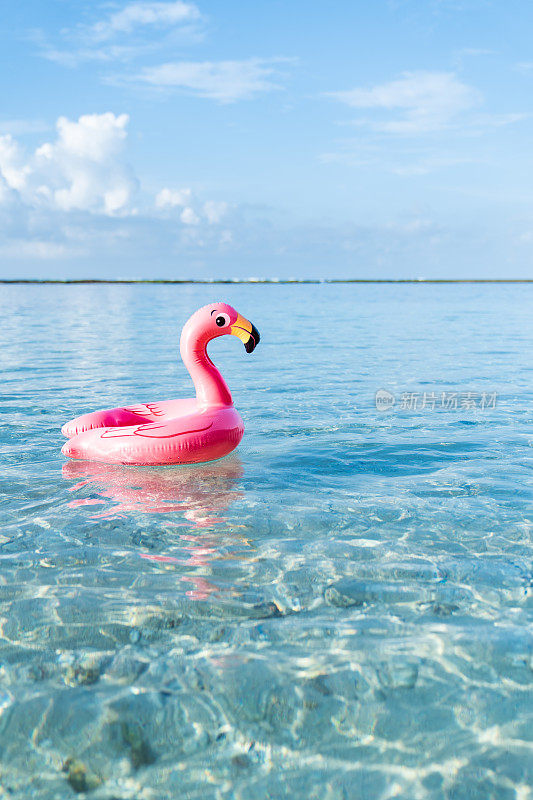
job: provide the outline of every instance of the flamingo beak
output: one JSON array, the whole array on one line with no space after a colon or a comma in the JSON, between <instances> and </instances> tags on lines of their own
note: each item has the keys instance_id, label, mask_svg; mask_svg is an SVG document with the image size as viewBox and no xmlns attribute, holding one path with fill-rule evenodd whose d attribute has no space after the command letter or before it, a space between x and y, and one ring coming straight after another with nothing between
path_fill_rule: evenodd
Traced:
<instances>
[{"instance_id":1,"label":"flamingo beak","mask_svg":"<svg viewBox=\"0 0 533 800\"><path fill-rule=\"evenodd\" d=\"M253 351L260 340L260 335L256 327L250 322L239 314L236 321L230 328L230 332L241 340L244 344L247 353L251 353Z\"/></svg>"}]
</instances>

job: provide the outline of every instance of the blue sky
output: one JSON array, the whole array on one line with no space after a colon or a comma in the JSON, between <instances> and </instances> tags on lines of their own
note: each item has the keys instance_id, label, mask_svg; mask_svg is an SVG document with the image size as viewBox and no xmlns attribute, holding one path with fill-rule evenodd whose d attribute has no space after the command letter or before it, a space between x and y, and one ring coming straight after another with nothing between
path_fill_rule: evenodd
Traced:
<instances>
[{"instance_id":1,"label":"blue sky","mask_svg":"<svg viewBox=\"0 0 533 800\"><path fill-rule=\"evenodd\" d=\"M323 3L313 2L174 0L127 2L5 1L1 24L0 185L0 277L353 277L358 278L433 277L533 277L533 183L532 178L533 6L518 0L384 0Z\"/></svg>"}]
</instances>

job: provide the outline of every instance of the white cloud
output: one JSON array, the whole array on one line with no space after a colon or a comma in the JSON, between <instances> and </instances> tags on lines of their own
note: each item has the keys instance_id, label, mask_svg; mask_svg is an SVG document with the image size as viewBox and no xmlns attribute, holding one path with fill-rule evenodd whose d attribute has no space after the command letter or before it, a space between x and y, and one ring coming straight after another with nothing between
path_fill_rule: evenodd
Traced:
<instances>
[{"instance_id":1,"label":"white cloud","mask_svg":"<svg viewBox=\"0 0 533 800\"><path fill-rule=\"evenodd\" d=\"M402 116L385 119L376 118L360 120L359 124L370 127L377 131L400 134L416 134L441 130L450 126L459 115L477 105L481 99L479 92L473 88L461 82L453 72L404 72L400 78L368 89L358 88L346 91L332 92L328 94L354 108L381 111L403 111Z\"/></svg>"},{"instance_id":2,"label":"white cloud","mask_svg":"<svg viewBox=\"0 0 533 800\"><path fill-rule=\"evenodd\" d=\"M8 202L10 194L9 188L8 188L4 178L0 174L0 207Z\"/></svg>"},{"instance_id":3,"label":"white cloud","mask_svg":"<svg viewBox=\"0 0 533 800\"><path fill-rule=\"evenodd\" d=\"M11 190L17 192L24 191L31 168L25 161L22 151L19 145L10 134L0 136L0 175L5 194Z\"/></svg>"},{"instance_id":4,"label":"white cloud","mask_svg":"<svg viewBox=\"0 0 533 800\"><path fill-rule=\"evenodd\" d=\"M187 206L191 202L192 193L191 189L187 188L178 190L172 190L168 188L163 188L156 196L155 200L157 208L161 208L162 209Z\"/></svg>"},{"instance_id":5,"label":"white cloud","mask_svg":"<svg viewBox=\"0 0 533 800\"><path fill-rule=\"evenodd\" d=\"M200 219L194 210L190 207L185 207L181 213L180 218L184 225L197 225L200 223Z\"/></svg>"},{"instance_id":6,"label":"white cloud","mask_svg":"<svg viewBox=\"0 0 533 800\"><path fill-rule=\"evenodd\" d=\"M127 4L119 10L109 12L93 24L80 24L74 27L62 29L55 39L50 39L41 31L33 31L31 37L38 46L43 57L67 67L75 67L84 61L112 62L132 60L140 56L166 48L174 48L181 42L197 41L200 37L201 13L194 3L175 0L170 2L135 2Z\"/></svg>"},{"instance_id":7,"label":"white cloud","mask_svg":"<svg viewBox=\"0 0 533 800\"><path fill-rule=\"evenodd\" d=\"M199 19L200 13L196 5L178 0L174 2L136 2L126 5L122 9L111 14L105 19L94 24L88 31L98 40L105 40L122 33L130 33L135 29L148 26L173 26Z\"/></svg>"},{"instance_id":8,"label":"white cloud","mask_svg":"<svg viewBox=\"0 0 533 800\"><path fill-rule=\"evenodd\" d=\"M186 225L197 225L203 221L211 225L218 225L226 215L229 207L227 202L209 200L201 203L196 199L190 188L172 189L165 187L155 196L155 204L157 208L167 212L177 208L181 208L180 220Z\"/></svg>"},{"instance_id":9,"label":"white cloud","mask_svg":"<svg viewBox=\"0 0 533 800\"><path fill-rule=\"evenodd\" d=\"M206 201L203 206L203 212L209 224L218 224L226 214L228 209L228 203L221 201Z\"/></svg>"},{"instance_id":10,"label":"white cloud","mask_svg":"<svg viewBox=\"0 0 533 800\"><path fill-rule=\"evenodd\" d=\"M5 206L35 209L42 211L81 212L114 217L138 214L132 202L139 186L133 171L123 160L123 151L127 136L128 115L108 113L82 115L77 121L61 117L56 122L57 135L55 139L41 145L33 152L27 153L10 134L0 136L0 202ZM163 212L162 216L172 220L172 211L177 208L182 223L187 226L204 225L217 225L227 213L228 203L196 197L191 188L163 188L152 198L146 194L141 199L145 214L153 216L157 210Z\"/></svg>"},{"instance_id":11,"label":"white cloud","mask_svg":"<svg viewBox=\"0 0 533 800\"><path fill-rule=\"evenodd\" d=\"M127 135L126 130L129 118L126 114L116 115L108 111L108 113L83 115L75 122L69 120L65 117L60 117L56 125L59 135L57 143L53 145L45 144L36 152L48 158L54 150L61 150L66 154L96 162L115 156L120 150Z\"/></svg>"},{"instance_id":12,"label":"white cloud","mask_svg":"<svg viewBox=\"0 0 533 800\"><path fill-rule=\"evenodd\" d=\"M202 97L211 98L223 103L230 103L242 99L249 99L258 93L281 88L271 79L278 73L277 64L291 59L261 59L253 58L249 60L209 62L173 62L146 68L137 74L125 79L126 82L148 85L157 89L175 89L189 91ZM116 84L124 81L121 79L115 79Z\"/></svg>"},{"instance_id":13,"label":"white cloud","mask_svg":"<svg viewBox=\"0 0 533 800\"><path fill-rule=\"evenodd\" d=\"M75 122L61 116L57 122L57 139L39 146L33 154L27 155L10 135L0 137L0 173L4 186L18 197L25 204L36 207L43 206L59 209L64 211L79 210L112 215L127 210L136 187L136 182L131 171L122 161L121 153L127 135L126 128L129 117L125 114L117 115L109 113L83 115Z\"/></svg>"}]
</instances>

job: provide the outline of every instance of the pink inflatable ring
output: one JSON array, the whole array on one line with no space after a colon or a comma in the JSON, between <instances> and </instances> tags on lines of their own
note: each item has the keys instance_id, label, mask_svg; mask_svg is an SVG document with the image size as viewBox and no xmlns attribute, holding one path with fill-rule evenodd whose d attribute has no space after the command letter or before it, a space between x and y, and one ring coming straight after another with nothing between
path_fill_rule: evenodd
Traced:
<instances>
[{"instance_id":1,"label":"pink inflatable ring","mask_svg":"<svg viewBox=\"0 0 533 800\"><path fill-rule=\"evenodd\" d=\"M186 323L181 334L180 349L181 357L191 376L196 390L196 398L171 400L93 412L74 419L63 426L62 433L69 438L61 452L68 457L103 462L136 465L156 465L203 462L223 457L236 448L243 436L244 426L240 416L233 406L231 394L224 380L206 352L206 346L213 339L230 333L241 339L248 354L254 350L260 339L258 329L229 305L219 302L200 308Z\"/></svg>"}]
</instances>

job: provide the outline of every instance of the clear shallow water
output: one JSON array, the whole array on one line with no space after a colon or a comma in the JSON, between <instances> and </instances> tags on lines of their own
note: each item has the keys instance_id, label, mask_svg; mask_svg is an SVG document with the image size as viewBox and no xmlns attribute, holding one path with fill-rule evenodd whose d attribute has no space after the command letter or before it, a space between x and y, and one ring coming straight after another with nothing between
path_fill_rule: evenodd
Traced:
<instances>
[{"instance_id":1,"label":"clear shallow water","mask_svg":"<svg viewBox=\"0 0 533 800\"><path fill-rule=\"evenodd\" d=\"M168 798L348 800L355 798L527 799L533 779L532 491L532 288L527 286L345 286L3 287L0 294L1 429L0 576L0 752L3 794L17 798ZM218 296L236 307L261 330L262 343L250 357L233 336L212 343L210 353L226 377L247 429L241 447L228 459L194 467L146 469L64 461L60 424L89 409L192 394L188 376L177 357L178 334L189 313ZM393 393L396 403L388 411L376 411L375 392L381 388ZM458 393L458 410L442 408L442 393Z\"/></svg>"}]
</instances>

